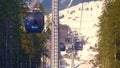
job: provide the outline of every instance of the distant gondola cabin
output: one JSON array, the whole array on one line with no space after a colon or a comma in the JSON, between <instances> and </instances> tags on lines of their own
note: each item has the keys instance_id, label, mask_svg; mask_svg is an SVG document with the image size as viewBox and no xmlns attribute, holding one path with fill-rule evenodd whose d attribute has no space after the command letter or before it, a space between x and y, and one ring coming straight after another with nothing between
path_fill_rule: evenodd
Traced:
<instances>
[{"instance_id":1,"label":"distant gondola cabin","mask_svg":"<svg viewBox=\"0 0 120 68\"><path fill-rule=\"evenodd\" d=\"M83 48L83 44L80 40L79 42L75 42L75 50L82 50Z\"/></svg>"},{"instance_id":2,"label":"distant gondola cabin","mask_svg":"<svg viewBox=\"0 0 120 68\"><path fill-rule=\"evenodd\" d=\"M41 13L39 9L33 9L32 11L28 12L27 13L25 24L25 29L27 33L41 33L43 31L44 27L44 15L42 11Z\"/></svg>"},{"instance_id":3,"label":"distant gondola cabin","mask_svg":"<svg viewBox=\"0 0 120 68\"><path fill-rule=\"evenodd\" d=\"M64 43L60 43L60 51L65 51L65 44Z\"/></svg>"}]
</instances>

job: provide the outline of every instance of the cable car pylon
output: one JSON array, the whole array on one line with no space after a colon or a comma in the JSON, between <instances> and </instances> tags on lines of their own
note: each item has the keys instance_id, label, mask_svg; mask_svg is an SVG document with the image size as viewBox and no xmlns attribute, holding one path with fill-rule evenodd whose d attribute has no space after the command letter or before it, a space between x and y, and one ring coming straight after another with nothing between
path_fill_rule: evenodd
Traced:
<instances>
[{"instance_id":1,"label":"cable car pylon","mask_svg":"<svg viewBox=\"0 0 120 68\"><path fill-rule=\"evenodd\" d=\"M51 51L51 68L59 68L59 53L60 55L59 48L59 18L58 5L58 0L52 0L52 38Z\"/></svg>"}]
</instances>

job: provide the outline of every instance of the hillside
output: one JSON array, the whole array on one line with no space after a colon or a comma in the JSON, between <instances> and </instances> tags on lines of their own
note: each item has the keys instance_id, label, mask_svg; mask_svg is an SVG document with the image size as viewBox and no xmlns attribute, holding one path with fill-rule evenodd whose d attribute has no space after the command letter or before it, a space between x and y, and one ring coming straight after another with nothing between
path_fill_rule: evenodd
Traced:
<instances>
[{"instance_id":1,"label":"hillside","mask_svg":"<svg viewBox=\"0 0 120 68\"><path fill-rule=\"evenodd\" d=\"M99 21L98 18L101 14L102 4L104 2L100 1L90 1L92 2L87 2L83 3L83 10L82 8L82 4L77 5L73 7L60 11L60 16L63 16L61 17L60 18L60 24L64 24L69 25L72 30L74 30L78 31L79 35L81 34L81 36L85 36L86 38L89 37L89 40L88 40L92 45L96 43L94 42L97 42L97 36L96 38L98 28L97 25ZM82 11L82 15L81 13ZM82 17L82 21L81 19Z\"/></svg>"},{"instance_id":2,"label":"hillside","mask_svg":"<svg viewBox=\"0 0 120 68\"><path fill-rule=\"evenodd\" d=\"M92 60L94 59L96 54L98 54L98 52L93 51L89 48L92 47L94 48L97 43L97 32L99 28L97 26L99 21L98 18L101 14L102 8L102 3L104 2L100 1L92 1L90 2L85 2L84 1L83 6L82 8L82 4L79 4L75 6L68 8L64 10L62 10L59 12L60 18L60 24L67 25L72 29L73 32L74 30L78 32L79 38L83 37L86 41L87 40L86 44L84 46L82 51L78 51L77 54L76 58L74 55L75 60L74 61L75 64L73 65L77 66L78 64L78 68L80 67L85 68L89 66L89 68L90 68L94 65L87 63L87 61ZM68 65L67 67L63 67L66 65L64 64L61 66L64 68L70 68L71 64L70 61L71 63L71 58L68 58L72 55L69 53L66 54L66 50L65 52L61 52L62 57L63 56L67 55L69 57L63 58L65 60ZM84 60L84 64L83 62Z\"/></svg>"},{"instance_id":3,"label":"hillside","mask_svg":"<svg viewBox=\"0 0 120 68\"><path fill-rule=\"evenodd\" d=\"M59 10L63 10L67 8L67 7L71 7L75 6L79 4L83 1L84 2L95 1L99 1L97 0L58 0L59 2ZM30 0L30 1L32 5L37 1L39 1L36 3L40 2L42 4L45 9L46 10L51 13L52 9L51 11L52 5L52 0ZM23 1L24 1L25 0L23 0Z\"/></svg>"},{"instance_id":4,"label":"hillside","mask_svg":"<svg viewBox=\"0 0 120 68\"><path fill-rule=\"evenodd\" d=\"M81 39L81 37L84 41L85 39L85 44L83 46L83 50L81 51L76 51L74 55L74 64L75 68L92 68L93 64L91 63L89 63L89 61L93 61L96 57L95 56L99 53L97 52L96 51L96 47L97 49L96 45L98 41L97 40L97 32L99 28L97 26L99 22L99 21L98 17L100 16L102 11L102 7L103 1L99 0L98 1L94 1L86 2L83 3L83 7L82 8L82 3L79 4L63 10L59 11L60 24L64 25L68 25L72 31L77 31L78 35L78 38ZM67 50L65 51L61 51L61 57L62 55L61 62L61 68L71 68L72 60L71 62L72 54L71 56L71 51ZM66 28L61 31L61 35L63 35L62 40L64 36L65 35L67 35L63 33L66 33ZM66 48L68 48L72 45L66 45ZM48 60L48 67L50 62Z\"/></svg>"}]
</instances>

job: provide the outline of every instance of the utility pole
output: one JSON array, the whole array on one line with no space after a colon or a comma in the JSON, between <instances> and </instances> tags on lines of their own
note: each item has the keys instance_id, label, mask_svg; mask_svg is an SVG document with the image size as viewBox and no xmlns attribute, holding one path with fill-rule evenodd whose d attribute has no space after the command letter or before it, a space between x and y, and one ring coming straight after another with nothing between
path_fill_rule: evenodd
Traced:
<instances>
[{"instance_id":1,"label":"utility pole","mask_svg":"<svg viewBox=\"0 0 120 68\"><path fill-rule=\"evenodd\" d=\"M71 63L71 68L74 68L74 44L72 44L72 55L71 60L72 58ZM74 42L73 41L73 43L74 43Z\"/></svg>"},{"instance_id":2,"label":"utility pole","mask_svg":"<svg viewBox=\"0 0 120 68\"><path fill-rule=\"evenodd\" d=\"M51 68L59 68L59 54L60 56L59 47L59 18L58 5L58 0L52 0L52 38L51 51Z\"/></svg>"},{"instance_id":3,"label":"utility pole","mask_svg":"<svg viewBox=\"0 0 120 68\"><path fill-rule=\"evenodd\" d=\"M75 37L72 31L71 34L70 34L72 38L72 51L71 56L72 54L71 61L71 68L74 68L74 55L75 51L74 44L75 40L74 37Z\"/></svg>"}]
</instances>

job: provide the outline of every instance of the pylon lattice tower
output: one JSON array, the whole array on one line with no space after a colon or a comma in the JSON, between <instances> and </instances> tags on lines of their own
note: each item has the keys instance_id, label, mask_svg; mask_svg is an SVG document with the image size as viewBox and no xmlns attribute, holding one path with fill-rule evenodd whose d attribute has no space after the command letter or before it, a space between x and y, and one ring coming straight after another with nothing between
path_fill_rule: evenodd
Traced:
<instances>
[{"instance_id":1,"label":"pylon lattice tower","mask_svg":"<svg viewBox=\"0 0 120 68\"><path fill-rule=\"evenodd\" d=\"M58 6L58 0L52 0L52 39L51 52L51 68L59 68L59 12L58 9L59 11Z\"/></svg>"}]
</instances>

